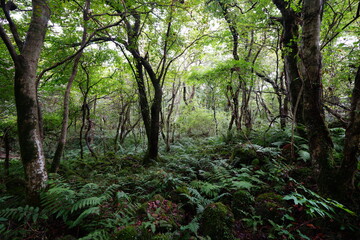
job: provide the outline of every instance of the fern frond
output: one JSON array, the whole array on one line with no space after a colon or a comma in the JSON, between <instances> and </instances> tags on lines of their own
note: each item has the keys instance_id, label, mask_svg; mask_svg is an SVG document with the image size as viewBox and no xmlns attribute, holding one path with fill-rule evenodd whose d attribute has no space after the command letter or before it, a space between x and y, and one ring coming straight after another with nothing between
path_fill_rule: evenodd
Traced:
<instances>
[{"instance_id":1,"label":"fern frond","mask_svg":"<svg viewBox=\"0 0 360 240\"><path fill-rule=\"evenodd\" d=\"M23 207L11 208L4 209L0 211L0 217L9 220L13 220L18 222L22 221L35 223L38 219L39 218L39 214L40 208L27 205Z\"/></svg>"},{"instance_id":2,"label":"fern frond","mask_svg":"<svg viewBox=\"0 0 360 240\"><path fill-rule=\"evenodd\" d=\"M90 215L99 215L100 213L100 208L98 207L93 207L88 209L87 209L81 213L75 221L71 224L70 223L70 228L72 228L80 224L82 220Z\"/></svg>"},{"instance_id":3,"label":"fern frond","mask_svg":"<svg viewBox=\"0 0 360 240\"><path fill-rule=\"evenodd\" d=\"M70 213L72 213L80 209L91 206L95 206L99 205L103 202L104 198L100 197L90 197L88 198L82 199L76 202L72 207Z\"/></svg>"},{"instance_id":4,"label":"fern frond","mask_svg":"<svg viewBox=\"0 0 360 240\"><path fill-rule=\"evenodd\" d=\"M81 240L110 240L110 237L108 233L104 230L98 230L91 232L91 233L84 237L78 239Z\"/></svg>"},{"instance_id":5,"label":"fern frond","mask_svg":"<svg viewBox=\"0 0 360 240\"><path fill-rule=\"evenodd\" d=\"M190 184L196 188L198 188L201 192L210 197L214 197L218 196L218 195L221 190L221 186L208 182L198 181L194 181Z\"/></svg>"}]
</instances>

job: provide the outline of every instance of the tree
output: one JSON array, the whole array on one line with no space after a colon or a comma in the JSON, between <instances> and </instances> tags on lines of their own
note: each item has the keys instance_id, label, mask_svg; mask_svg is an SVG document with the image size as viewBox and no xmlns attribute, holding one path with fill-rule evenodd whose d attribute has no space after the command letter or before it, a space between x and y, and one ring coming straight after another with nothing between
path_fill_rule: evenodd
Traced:
<instances>
[{"instance_id":1,"label":"tree","mask_svg":"<svg viewBox=\"0 0 360 240\"><path fill-rule=\"evenodd\" d=\"M306 134L301 129L304 124L303 113L303 83L301 77L299 73L298 64L298 53L299 49L298 45L299 33L299 10L295 10L290 1L280 0L273 0L273 2L281 12L282 16L281 18L275 18L282 24L283 28L282 40L283 50L284 66L286 82L288 87L292 111L295 122L300 128L298 128L299 133L304 136Z\"/></svg>"},{"instance_id":2,"label":"tree","mask_svg":"<svg viewBox=\"0 0 360 240\"><path fill-rule=\"evenodd\" d=\"M88 36L87 27L87 21L89 20L90 0L86 0L83 9L83 31L82 38L80 46L80 52L79 50L75 56L71 73L69 77L68 81L64 95L63 106L63 115L61 131L51 167L50 171L55 173L59 170L60 164L60 160L63 153L66 142L69 117L69 107L70 95L72 84L76 76L78 71L78 67L82 54L84 48L87 41L87 34Z\"/></svg>"},{"instance_id":3,"label":"tree","mask_svg":"<svg viewBox=\"0 0 360 240\"><path fill-rule=\"evenodd\" d=\"M48 176L45 166L45 160L42 140L40 119L39 115L40 111L37 98L37 94L36 73L41 52L43 45L48 22L50 17L50 11L46 0L32 0L32 13L25 39L23 41L9 11L17 9L16 5L5 4L5 0L1 0L1 6L10 30L5 29L2 23L0 23L0 35L13 61L15 68L14 86L17 115L18 132L22 163L24 168L26 183L26 195L28 203L34 205L39 204L39 191L45 187ZM9 35L8 30L12 35L12 40ZM13 40L16 44L14 47Z\"/></svg>"},{"instance_id":4,"label":"tree","mask_svg":"<svg viewBox=\"0 0 360 240\"><path fill-rule=\"evenodd\" d=\"M163 95L163 85L170 67L172 63L185 53L188 48L195 44L204 34L201 34L191 41L184 45L181 34L181 28L186 26L186 13L183 17L182 25L177 22L182 11L181 2L174 0L164 2L155 2L150 5L145 2L141 1L130 2L124 1L118 3L106 1L119 15L123 17L123 30L126 36L126 40L122 39L122 34L115 40L126 49L132 55L133 63L129 58L129 63L133 70L139 94L139 101L148 144L147 151L144 158L144 163L146 164L158 158L158 150L160 126L160 114ZM152 93L147 83L147 79L149 79L152 87ZM157 11L162 12L162 17L158 18Z\"/></svg>"},{"instance_id":5,"label":"tree","mask_svg":"<svg viewBox=\"0 0 360 240\"><path fill-rule=\"evenodd\" d=\"M337 187L339 196L343 198L352 194L355 190L354 179L355 181L355 174L358 168L358 160L357 155L359 154L360 134L360 68L359 66L355 78L355 82L352 95L351 109L350 116L350 120L346 132L343 152L344 158L340 169L337 178Z\"/></svg>"},{"instance_id":6,"label":"tree","mask_svg":"<svg viewBox=\"0 0 360 240\"><path fill-rule=\"evenodd\" d=\"M318 186L323 193L331 193L331 187L333 182L334 166L333 158L332 154L333 146L329 131L325 122L322 100L321 56L320 47L320 32L322 9L322 0L303 0L302 15L303 20L302 27L301 43L299 55L301 60L300 63L300 73L304 83L304 110L304 120L306 125L310 152L312 160L318 163L320 171L318 179Z\"/></svg>"}]
</instances>

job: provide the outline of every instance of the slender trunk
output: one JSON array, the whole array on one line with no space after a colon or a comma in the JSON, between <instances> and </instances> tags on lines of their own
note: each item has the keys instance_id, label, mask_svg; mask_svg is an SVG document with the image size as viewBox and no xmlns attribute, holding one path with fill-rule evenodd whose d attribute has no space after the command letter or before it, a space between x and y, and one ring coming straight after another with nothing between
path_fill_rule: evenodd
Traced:
<instances>
[{"instance_id":1,"label":"slender trunk","mask_svg":"<svg viewBox=\"0 0 360 240\"><path fill-rule=\"evenodd\" d=\"M9 175L10 161L10 138L9 129L5 129L4 138L5 152L4 169L4 175L6 179Z\"/></svg>"},{"instance_id":2,"label":"slender trunk","mask_svg":"<svg viewBox=\"0 0 360 240\"><path fill-rule=\"evenodd\" d=\"M91 146L91 145L93 142L93 137L91 133L93 129L94 125L94 124L90 117L90 109L88 104L86 104L86 116L87 128L85 134L85 139L86 145L88 149L93 157L97 158L97 156L93 150Z\"/></svg>"},{"instance_id":3,"label":"slender trunk","mask_svg":"<svg viewBox=\"0 0 360 240\"><path fill-rule=\"evenodd\" d=\"M300 63L301 76L304 82L304 118L307 129L307 133L309 141L309 147L312 160L318 163L320 170L318 178L318 188L324 193L331 194L333 182L333 159L332 152L333 146L328 129L325 122L324 115L324 111L322 105L322 93L321 70L321 57L319 41L320 41L320 33L322 5L320 0L304 0L303 5L302 43L300 53L301 62Z\"/></svg>"},{"instance_id":4,"label":"slender trunk","mask_svg":"<svg viewBox=\"0 0 360 240\"><path fill-rule=\"evenodd\" d=\"M168 152L170 151L171 133L171 117L174 111L175 103L175 101L181 85L181 81L176 87L175 85L175 81L172 86L172 91L171 102L169 106L168 107L168 111L165 122L165 132L166 132L164 140L165 140L166 147L166 151Z\"/></svg>"},{"instance_id":5,"label":"slender trunk","mask_svg":"<svg viewBox=\"0 0 360 240\"><path fill-rule=\"evenodd\" d=\"M118 150L118 141L123 122L123 110L122 110L119 115L118 122L116 130L116 134L114 140L114 151L117 152Z\"/></svg>"},{"instance_id":6,"label":"slender trunk","mask_svg":"<svg viewBox=\"0 0 360 240\"><path fill-rule=\"evenodd\" d=\"M337 177L339 189L340 196L345 196L349 197L354 192L355 188L354 182L355 178L355 174L357 171L358 164L358 160L357 155L359 154L360 134L360 68L359 66L355 79L355 83L352 95L352 102L350 116L350 121L348 126L346 130L345 140L343 154L344 152L344 158L340 169Z\"/></svg>"},{"instance_id":7,"label":"slender trunk","mask_svg":"<svg viewBox=\"0 0 360 240\"><path fill-rule=\"evenodd\" d=\"M84 153L83 138L84 134L83 133L85 127L86 115L86 100L84 100L81 110L82 114L82 123L80 129L79 137L80 153L80 158L83 159L84 157Z\"/></svg>"},{"instance_id":8,"label":"slender trunk","mask_svg":"<svg viewBox=\"0 0 360 240\"><path fill-rule=\"evenodd\" d=\"M77 74L78 70L78 66L80 59L82 55L82 50L75 57L71 75L68 81L66 89L64 94L63 105L63 113L62 126L57 146L53 159L53 160L50 172L55 173L59 170L61 157L63 153L66 143L67 133L69 118L69 105L71 89L74 80ZM86 23L88 20L88 14L90 7L90 0L86 0L86 1L83 13L83 22L84 20L83 33L82 38L81 47L84 47L86 41L87 35L87 30Z\"/></svg>"},{"instance_id":9,"label":"slender trunk","mask_svg":"<svg viewBox=\"0 0 360 240\"><path fill-rule=\"evenodd\" d=\"M69 118L69 108L70 96L72 84L77 74L78 68L78 64L81 57L81 56L80 52L75 58L71 76L70 77L68 81L64 96L63 103L63 114L62 125L60 134L56 150L54 155L52 164L50 172L55 173L59 170L61 157L63 153L66 143L67 133Z\"/></svg>"}]
</instances>

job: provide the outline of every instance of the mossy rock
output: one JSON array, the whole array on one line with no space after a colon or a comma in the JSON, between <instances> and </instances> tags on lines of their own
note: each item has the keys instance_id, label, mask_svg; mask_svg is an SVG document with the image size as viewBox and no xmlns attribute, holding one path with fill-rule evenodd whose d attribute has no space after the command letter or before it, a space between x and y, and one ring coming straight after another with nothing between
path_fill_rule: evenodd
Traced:
<instances>
[{"instance_id":1,"label":"mossy rock","mask_svg":"<svg viewBox=\"0 0 360 240\"><path fill-rule=\"evenodd\" d=\"M258 215L260 215L264 217L265 218L273 220L279 220L283 216L283 212L284 210L287 206L286 202L281 195L277 194L273 192L267 192L269 193L265 193L258 195L255 199L255 209Z\"/></svg>"},{"instance_id":2,"label":"mossy rock","mask_svg":"<svg viewBox=\"0 0 360 240\"><path fill-rule=\"evenodd\" d=\"M243 145L237 145L233 150L230 159L230 161L234 167L240 167L241 164L245 164L248 165L252 164L253 161L258 158L256 150L247 145Z\"/></svg>"},{"instance_id":3,"label":"mossy rock","mask_svg":"<svg viewBox=\"0 0 360 240\"><path fill-rule=\"evenodd\" d=\"M248 191L240 190L233 194L233 197L231 206L235 217L238 218L244 216L244 212L246 212L250 211L250 210L254 204L254 198Z\"/></svg>"},{"instance_id":4,"label":"mossy rock","mask_svg":"<svg viewBox=\"0 0 360 240\"><path fill-rule=\"evenodd\" d=\"M200 220L200 231L203 236L209 236L213 240L234 240L233 232L234 222L235 222L233 214L227 206L220 202L210 204L206 207Z\"/></svg>"},{"instance_id":5,"label":"mossy rock","mask_svg":"<svg viewBox=\"0 0 360 240\"><path fill-rule=\"evenodd\" d=\"M188 201L188 199L182 194L190 195L190 193L187 187L188 186L183 185L178 187L173 191L171 191L169 196L172 201L178 203L186 204Z\"/></svg>"},{"instance_id":6,"label":"mossy rock","mask_svg":"<svg viewBox=\"0 0 360 240\"><path fill-rule=\"evenodd\" d=\"M168 234L159 234L157 235L152 237L151 240L173 240L172 236L171 236Z\"/></svg>"},{"instance_id":7,"label":"mossy rock","mask_svg":"<svg viewBox=\"0 0 360 240\"><path fill-rule=\"evenodd\" d=\"M137 230L135 226L128 226L124 228L116 233L116 239L121 240L137 240L138 238L138 234Z\"/></svg>"}]
</instances>

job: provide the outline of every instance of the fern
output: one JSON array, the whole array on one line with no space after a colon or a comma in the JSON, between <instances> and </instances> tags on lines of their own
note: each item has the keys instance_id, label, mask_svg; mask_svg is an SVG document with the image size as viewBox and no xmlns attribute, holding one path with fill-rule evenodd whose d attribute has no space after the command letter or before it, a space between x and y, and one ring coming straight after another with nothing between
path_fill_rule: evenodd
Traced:
<instances>
[{"instance_id":1,"label":"fern","mask_svg":"<svg viewBox=\"0 0 360 240\"><path fill-rule=\"evenodd\" d=\"M218 184L213 184L209 182L199 181L193 181L189 184L195 188L199 189L200 191L210 197L214 197L218 196L221 189L221 186L217 185Z\"/></svg>"},{"instance_id":2,"label":"fern","mask_svg":"<svg viewBox=\"0 0 360 240\"><path fill-rule=\"evenodd\" d=\"M72 213L80 209L84 209L83 208L96 206L101 204L105 198L103 197L90 197L88 198L82 199L76 202L72 207L70 213Z\"/></svg>"},{"instance_id":3,"label":"fern","mask_svg":"<svg viewBox=\"0 0 360 240\"><path fill-rule=\"evenodd\" d=\"M104 230L96 230L90 233L86 236L81 238L78 239L80 240L109 240L111 239L108 233Z\"/></svg>"},{"instance_id":4,"label":"fern","mask_svg":"<svg viewBox=\"0 0 360 240\"><path fill-rule=\"evenodd\" d=\"M224 196L229 195L231 194L227 193L224 193L211 199L206 198L202 196L200 192L198 190L194 188L189 187L187 188L190 194L182 193L184 194L180 194L184 196L189 199L190 204L196 205L197 213L200 214L203 212L206 206L217 201Z\"/></svg>"},{"instance_id":5,"label":"fern","mask_svg":"<svg viewBox=\"0 0 360 240\"><path fill-rule=\"evenodd\" d=\"M91 207L91 208L84 210L72 224L70 224L70 228L72 228L80 224L82 220L90 215L99 215L100 213L100 208L98 207Z\"/></svg>"},{"instance_id":6,"label":"fern","mask_svg":"<svg viewBox=\"0 0 360 240\"><path fill-rule=\"evenodd\" d=\"M11 208L4 209L0 211L0 217L4 219L18 221L16 222L20 222L22 221L35 223L38 220L40 212L38 207L35 207L27 205L23 207Z\"/></svg>"}]
</instances>

